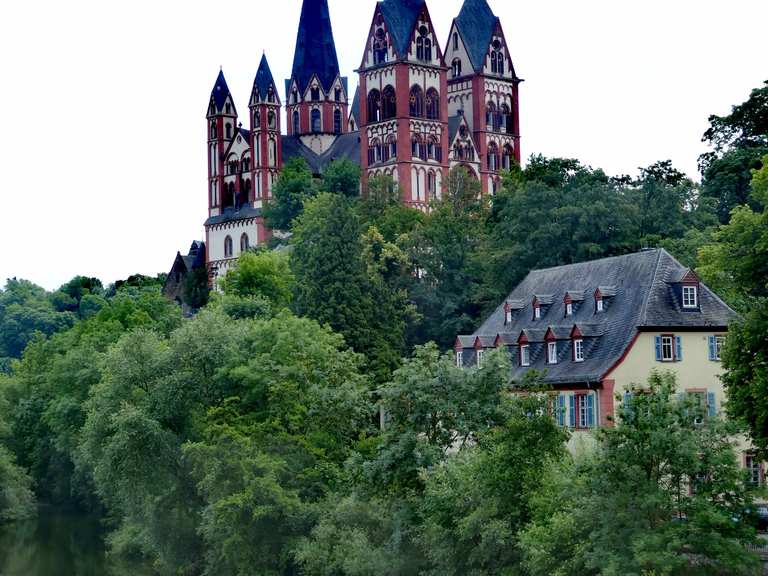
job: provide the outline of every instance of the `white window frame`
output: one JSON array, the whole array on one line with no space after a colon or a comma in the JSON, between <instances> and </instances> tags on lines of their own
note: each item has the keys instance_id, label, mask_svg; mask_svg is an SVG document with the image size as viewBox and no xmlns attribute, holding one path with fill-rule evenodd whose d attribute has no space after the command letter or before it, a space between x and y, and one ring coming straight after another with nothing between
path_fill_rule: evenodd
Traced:
<instances>
[{"instance_id":1,"label":"white window frame","mask_svg":"<svg viewBox=\"0 0 768 576\"><path fill-rule=\"evenodd\" d=\"M506 324L511 324L512 322L512 310L507 310L505 313L505 318Z\"/></svg>"},{"instance_id":2,"label":"white window frame","mask_svg":"<svg viewBox=\"0 0 768 576\"><path fill-rule=\"evenodd\" d=\"M604 302L602 298L598 298L596 301L596 308L597 312L603 312L604 310Z\"/></svg>"},{"instance_id":3,"label":"white window frame","mask_svg":"<svg viewBox=\"0 0 768 576\"><path fill-rule=\"evenodd\" d=\"M520 356L521 366L526 367L530 366L530 345L524 344L520 346Z\"/></svg>"},{"instance_id":4,"label":"white window frame","mask_svg":"<svg viewBox=\"0 0 768 576\"><path fill-rule=\"evenodd\" d=\"M484 355L484 350L480 349L481 350L477 350L476 366L478 369L482 368L482 364Z\"/></svg>"},{"instance_id":5,"label":"white window frame","mask_svg":"<svg viewBox=\"0 0 768 576\"><path fill-rule=\"evenodd\" d=\"M541 319L541 308L540 306L536 306L535 308L534 306L534 319L537 320Z\"/></svg>"},{"instance_id":6,"label":"white window frame","mask_svg":"<svg viewBox=\"0 0 768 576\"><path fill-rule=\"evenodd\" d=\"M661 362L675 362L675 335L661 335ZM669 356L665 355L665 350L669 350Z\"/></svg>"},{"instance_id":7,"label":"white window frame","mask_svg":"<svg viewBox=\"0 0 768 576\"><path fill-rule=\"evenodd\" d=\"M583 339L574 339L574 362L584 362L584 358Z\"/></svg>"},{"instance_id":8,"label":"white window frame","mask_svg":"<svg viewBox=\"0 0 768 576\"><path fill-rule=\"evenodd\" d=\"M572 316L573 314L573 304L571 303L567 303L566 306L566 316Z\"/></svg>"},{"instance_id":9,"label":"white window frame","mask_svg":"<svg viewBox=\"0 0 768 576\"><path fill-rule=\"evenodd\" d=\"M726 337L721 335L714 335L715 349L715 360L720 361L722 360L722 349L725 344Z\"/></svg>"},{"instance_id":10,"label":"white window frame","mask_svg":"<svg viewBox=\"0 0 768 576\"><path fill-rule=\"evenodd\" d=\"M463 367L463 351L457 351L456 354L456 363L459 368Z\"/></svg>"},{"instance_id":11,"label":"white window frame","mask_svg":"<svg viewBox=\"0 0 768 576\"><path fill-rule=\"evenodd\" d=\"M745 454L745 468L749 474L749 483L756 487L762 486L762 468L761 463L754 454Z\"/></svg>"},{"instance_id":12,"label":"white window frame","mask_svg":"<svg viewBox=\"0 0 768 576\"><path fill-rule=\"evenodd\" d=\"M557 364L557 342L547 342L547 356L548 364Z\"/></svg>"},{"instance_id":13,"label":"white window frame","mask_svg":"<svg viewBox=\"0 0 768 576\"><path fill-rule=\"evenodd\" d=\"M682 293L683 309L693 309L698 308L698 288L695 286L683 286Z\"/></svg>"}]
</instances>

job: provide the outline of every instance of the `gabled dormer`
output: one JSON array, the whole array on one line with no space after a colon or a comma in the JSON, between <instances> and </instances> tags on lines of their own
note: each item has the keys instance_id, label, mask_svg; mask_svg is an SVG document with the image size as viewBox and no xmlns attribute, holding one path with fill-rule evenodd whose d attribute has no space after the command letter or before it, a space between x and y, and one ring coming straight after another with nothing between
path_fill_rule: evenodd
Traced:
<instances>
[{"instance_id":1,"label":"gabled dormer","mask_svg":"<svg viewBox=\"0 0 768 576\"><path fill-rule=\"evenodd\" d=\"M595 308L595 313L602 313L606 311L617 294L617 287L610 285L603 285L605 286L600 286L596 289L594 294Z\"/></svg>"},{"instance_id":2,"label":"gabled dormer","mask_svg":"<svg viewBox=\"0 0 768 576\"><path fill-rule=\"evenodd\" d=\"M451 28L445 50L445 60L446 64L450 69L448 77L449 81L472 75L474 72L474 67L470 58L467 46L458 25L457 19L454 19Z\"/></svg>"},{"instance_id":3,"label":"gabled dormer","mask_svg":"<svg viewBox=\"0 0 768 576\"><path fill-rule=\"evenodd\" d=\"M391 33L385 17L382 12L382 5L381 3L376 6L372 23L366 44L366 50L361 65L361 69L367 69L379 66L383 66L397 59L397 54L394 37Z\"/></svg>"},{"instance_id":4,"label":"gabled dormer","mask_svg":"<svg viewBox=\"0 0 768 576\"><path fill-rule=\"evenodd\" d=\"M412 34L408 56L408 60L414 63L441 66L443 65L443 59L437 38L427 7L425 3L419 16Z\"/></svg>"},{"instance_id":5,"label":"gabled dormer","mask_svg":"<svg viewBox=\"0 0 768 576\"><path fill-rule=\"evenodd\" d=\"M567 317L573 316L577 312L584 300L585 295L583 290L568 290L564 297L564 316Z\"/></svg>"},{"instance_id":6,"label":"gabled dormer","mask_svg":"<svg viewBox=\"0 0 768 576\"><path fill-rule=\"evenodd\" d=\"M520 300L508 300L505 302L504 309L505 325L510 325L516 320L520 313L525 307L524 301Z\"/></svg>"},{"instance_id":7,"label":"gabled dormer","mask_svg":"<svg viewBox=\"0 0 768 576\"><path fill-rule=\"evenodd\" d=\"M489 45L487 48L483 70L483 73L490 76L495 76L505 78L510 80L516 77L510 54L500 22L497 19Z\"/></svg>"},{"instance_id":8,"label":"gabled dormer","mask_svg":"<svg viewBox=\"0 0 768 576\"><path fill-rule=\"evenodd\" d=\"M511 57L500 20L494 13L486 0L465 0L458 17L454 20L449 38L449 43L446 49L446 62L450 67L457 59L461 65L461 76L474 73L516 79Z\"/></svg>"},{"instance_id":9,"label":"gabled dormer","mask_svg":"<svg viewBox=\"0 0 768 576\"><path fill-rule=\"evenodd\" d=\"M317 78L323 91L327 92L340 73L329 10L327 0L304 0L302 8L295 49L291 80L296 82L299 93L305 93L313 76Z\"/></svg>"},{"instance_id":10,"label":"gabled dormer","mask_svg":"<svg viewBox=\"0 0 768 576\"><path fill-rule=\"evenodd\" d=\"M541 294L539 295L535 295L532 302L533 314L533 320L536 321L542 319L546 314L554 301L554 295L547 295Z\"/></svg>"},{"instance_id":11,"label":"gabled dormer","mask_svg":"<svg viewBox=\"0 0 768 576\"><path fill-rule=\"evenodd\" d=\"M701 310L700 299L700 279L692 269L687 268L672 278L670 283L680 308L685 312L698 312Z\"/></svg>"},{"instance_id":12,"label":"gabled dormer","mask_svg":"<svg viewBox=\"0 0 768 576\"><path fill-rule=\"evenodd\" d=\"M385 0L377 6L364 60L363 65L381 65L394 60L400 61L405 60L409 62L427 65L444 66L443 56L425 0ZM373 45L380 47L378 53L373 52ZM387 60L383 61L385 46Z\"/></svg>"},{"instance_id":13,"label":"gabled dormer","mask_svg":"<svg viewBox=\"0 0 768 576\"><path fill-rule=\"evenodd\" d=\"M449 118L449 133L450 139L449 143L450 157L451 162L462 163L479 163L480 156L476 145L472 136L472 132L466 117L463 113L456 116Z\"/></svg>"}]
</instances>

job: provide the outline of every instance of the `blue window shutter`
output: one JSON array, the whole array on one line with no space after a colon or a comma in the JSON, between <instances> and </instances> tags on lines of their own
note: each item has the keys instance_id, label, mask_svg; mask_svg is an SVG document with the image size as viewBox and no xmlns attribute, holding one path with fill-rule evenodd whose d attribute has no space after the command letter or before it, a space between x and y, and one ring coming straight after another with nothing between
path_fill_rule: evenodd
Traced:
<instances>
[{"instance_id":1,"label":"blue window shutter","mask_svg":"<svg viewBox=\"0 0 768 576\"><path fill-rule=\"evenodd\" d=\"M662 359L661 338L661 336L656 336L655 339L655 347L656 361L661 361Z\"/></svg>"},{"instance_id":2,"label":"blue window shutter","mask_svg":"<svg viewBox=\"0 0 768 576\"><path fill-rule=\"evenodd\" d=\"M592 428L595 426L594 409L594 394L590 394L586 396L587 402L587 427Z\"/></svg>"},{"instance_id":3,"label":"blue window shutter","mask_svg":"<svg viewBox=\"0 0 768 576\"><path fill-rule=\"evenodd\" d=\"M710 361L716 361L716 340L715 336L708 336L709 358Z\"/></svg>"},{"instance_id":4,"label":"blue window shutter","mask_svg":"<svg viewBox=\"0 0 768 576\"><path fill-rule=\"evenodd\" d=\"M558 397L558 419L557 419L559 426L564 427L565 425L565 396L561 394Z\"/></svg>"},{"instance_id":5,"label":"blue window shutter","mask_svg":"<svg viewBox=\"0 0 768 576\"><path fill-rule=\"evenodd\" d=\"M575 395L569 395L569 421L571 429L576 427L576 399Z\"/></svg>"},{"instance_id":6,"label":"blue window shutter","mask_svg":"<svg viewBox=\"0 0 768 576\"><path fill-rule=\"evenodd\" d=\"M676 361L682 361L683 359L683 355L681 337L676 335L675 340L676 346L675 357Z\"/></svg>"},{"instance_id":7,"label":"blue window shutter","mask_svg":"<svg viewBox=\"0 0 768 576\"><path fill-rule=\"evenodd\" d=\"M709 417L715 417L717 411L716 400L716 396L714 392L709 392L707 396L708 414Z\"/></svg>"}]
</instances>

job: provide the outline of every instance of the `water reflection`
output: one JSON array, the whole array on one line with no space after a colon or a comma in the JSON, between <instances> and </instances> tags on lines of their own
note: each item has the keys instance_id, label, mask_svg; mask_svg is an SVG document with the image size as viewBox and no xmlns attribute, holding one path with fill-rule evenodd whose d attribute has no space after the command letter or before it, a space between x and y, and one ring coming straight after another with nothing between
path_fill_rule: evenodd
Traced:
<instances>
[{"instance_id":1,"label":"water reflection","mask_svg":"<svg viewBox=\"0 0 768 576\"><path fill-rule=\"evenodd\" d=\"M51 512L42 509L38 520L0 527L0 576L148 576L152 573L144 567L111 561L105 556L101 527L97 519Z\"/></svg>"}]
</instances>

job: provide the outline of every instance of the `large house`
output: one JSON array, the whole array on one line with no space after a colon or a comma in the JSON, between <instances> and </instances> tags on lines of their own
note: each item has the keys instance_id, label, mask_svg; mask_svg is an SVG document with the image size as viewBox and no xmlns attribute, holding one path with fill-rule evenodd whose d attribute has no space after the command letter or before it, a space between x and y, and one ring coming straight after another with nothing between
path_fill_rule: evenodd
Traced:
<instances>
[{"instance_id":1,"label":"large house","mask_svg":"<svg viewBox=\"0 0 768 576\"><path fill-rule=\"evenodd\" d=\"M265 55L260 60L245 114L240 114L222 71L218 76L207 105L206 124L208 159L208 218L205 223L207 264L212 280L226 271L242 252L267 240L271 234L261 214L284 164L292 158L303 158L318 177L334 159L347 159L361 165L363 190L369 176L389 175L397 182L404 204L425 210L431 200L440 196L450 168L462 166L481 182L483 193L493 194L500 181L500 172L520 160L519 83L501 23L485 0L465 0L458 16L454 19L445 45L440 42L425 0L385 0L372 4L373 11L357 71L359 85L351 99L348 77L341 76L327 0L303 0L291 75L280 92Z\"/></svg>"},{"instance_id":2,"label":"large house","mask_svg":"<svg viewBox=\"0 0 768 576\"><path fill-rule=\"evenodd\" d=\"M654 370L670 370L676 374L680 391L697 397L709 415L720 414L725 396L721 379L720 352L730 323L738 315L690 271L662 248L577 264L532 271L472 335L458 336L455 347L457 365L467 367L482 365L484 353L500 347L508 351L513 365L513 380L519 380L529 370L539 370L556 394L558 424L578 433L600 427L612 427L618 407L635 385L643 385ZM747 443L743 442L743 464L752 470L755 482L762 482L762 464L753 457Z\"/></svg>"}]
</instances>

